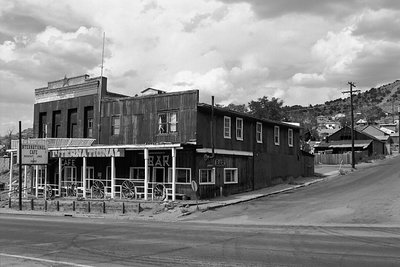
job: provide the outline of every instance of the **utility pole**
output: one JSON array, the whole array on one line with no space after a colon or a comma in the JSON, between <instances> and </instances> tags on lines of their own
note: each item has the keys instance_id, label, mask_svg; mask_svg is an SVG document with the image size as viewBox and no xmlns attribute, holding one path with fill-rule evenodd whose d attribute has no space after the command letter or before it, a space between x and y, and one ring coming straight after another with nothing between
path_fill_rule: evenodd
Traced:
<instances>
[{"instance_id":1,"label":"utility pole","mask_svg":"<svg viewBox=\"0 0 400 267\"><path fill-rule=\"evenodd\" d=\"M354 170L355 166L355 160L354 143L354 123L353 104L353 93L358 92L360 92L360 90L353 90L353 87L356 87L354 83L355 82L348 82L350 89L349 91L341 92L344 93L350 93L350 97L351 115L351 144L352 162L352 167Z\"/></svg>"}]
</instances>

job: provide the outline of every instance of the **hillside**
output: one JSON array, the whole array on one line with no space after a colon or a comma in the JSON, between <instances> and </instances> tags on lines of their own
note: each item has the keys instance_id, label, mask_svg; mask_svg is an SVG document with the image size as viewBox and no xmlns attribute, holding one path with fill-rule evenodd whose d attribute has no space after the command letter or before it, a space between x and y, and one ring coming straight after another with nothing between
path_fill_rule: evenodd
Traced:
<instances>
[{"instance_id":1,"label":"hillside","mask_svg":"<svg viewBox=\"0 0 400 267\"><path fill-rule=\"evenodd\" d=\"M394 120L392 114L393 114L397 117L397 108L400 104L400 80L396 80L395 82L384 85L377 88L372 88L366 91L355 94L353 98L354 112L356 118L362 118L368 121L374 121L382 119ZM344 114L348 119L350 116L350 97L348 93L342 98L326 102L323 104L311 105L307 107L303 107L298 105L289 107L288 105L283 108L288 115L288 119L306 124L308 123L315 124L311 122L317 117L321 115L325 116L332 117L338 114Z\"/></svg>"}]
</instances>

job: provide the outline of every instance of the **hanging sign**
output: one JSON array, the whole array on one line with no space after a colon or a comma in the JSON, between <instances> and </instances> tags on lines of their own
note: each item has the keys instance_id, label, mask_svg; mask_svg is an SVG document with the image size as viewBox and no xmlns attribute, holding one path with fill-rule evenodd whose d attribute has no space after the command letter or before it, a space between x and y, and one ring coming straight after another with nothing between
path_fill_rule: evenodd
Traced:
<instances>
[{"instance_id":1,"label":"hanging sign","mask_svg":"<svg viewBox=\"0 0 400 267\"><path fill-rule=\"evenodd\" d=\"M48 164L48 151L46 142L45 142L38 140L31 141L29 140L22 140L21 148L22 146L21 154L22 162L20 162L24 165L43 165ZM18 164L19 162L19 151L18 153Z\"/></svg>"}]
</instances>

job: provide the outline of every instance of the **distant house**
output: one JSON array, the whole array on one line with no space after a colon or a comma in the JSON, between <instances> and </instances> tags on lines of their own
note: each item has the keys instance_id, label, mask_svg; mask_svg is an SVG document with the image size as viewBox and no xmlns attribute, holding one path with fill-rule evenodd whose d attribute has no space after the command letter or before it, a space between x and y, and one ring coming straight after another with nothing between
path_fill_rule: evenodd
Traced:
<instances>
[{"instance_id":1,"label":"distant house","mask_svg":"<svg viewBox=\"0 0 400 267\"><path fill-rule=\"evenodd\" d=\"M380 128L384 128L390 130L394 132L396 131L397 124L395 123L382 123L384 124L379 124L379 126Z\"/></svg>"},{"instance_id":2,"label":"distant house","mask_svg":"<svg viewBox=\"0 0 400 267\"><path fill-rule=\"evenodd\" d=\"M345 126L337 131L326 138L325 142L321 142L317 145L313 147L315 152L328 151L335 154L344 153L351 151L352 146L351 141L351 127ZM386 145L386 141L381 139L362 131L354 129L354 151L363 151L367 152L369 156L376 155L385 155L389 153Z\"/></svg>"},{"instance_id":3,"label":"distant house","mask_svg":"<svg viewBox=\"0 0 400 267\"><path fill-rule=\"evenodd\" d=\"M385 142L385 154L391 154L391 145L393 142L391 137L389 133L387 133L381 129L377 128L378 127L371 125L369 125L363 128L362 131L362 132L370 135L378 139L383 142Z\"/></svg>"},{"instance_id":4,"label":"distant house","mask_svg":"<svg viewBox=\"0 0 400 267\"><path fill-rule=\"evenodd\" d=\"M364 126L368 125L368 122L367 121L363 119L359 119L355 124L359 126Z\"/></svg>"}]
</instances>

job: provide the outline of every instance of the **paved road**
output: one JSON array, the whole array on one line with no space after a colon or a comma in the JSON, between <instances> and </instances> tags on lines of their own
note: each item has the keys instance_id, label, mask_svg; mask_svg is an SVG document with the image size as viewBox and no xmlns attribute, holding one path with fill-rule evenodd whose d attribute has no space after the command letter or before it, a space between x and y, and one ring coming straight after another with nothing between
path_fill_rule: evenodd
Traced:
<instances>
[{"instance_id":1,"label":"paved road","mask_svg":"<svg viewBox=\"0 0 400 267\"><path fill-rule=\"evenodd\" d=\"M101 220L55 217L27 217L20 215L1 215L0 224L0 266L169 266L398 266L400 262L400 228L392 227L369 227L365 228L343 227L293 226L237 226L189 223L163 223Z\"/></svg>"},{"instance_id":2,"label":"paved road","mask_svg":"<svg viewBox=\"0 0 400 267\"><path fill-rule=\"evenodd\" d=\"M335 177L313 185L285 193L259 199L237 205L221 208L214 211L208 211L204 213L197 213L187 219L189 220L219 223L248 224L296 224L314 225L345 224L387 225L400 225L400 157L383 161L378 165L373 165L343 176Z\"/></svg>"}]
</instances>

